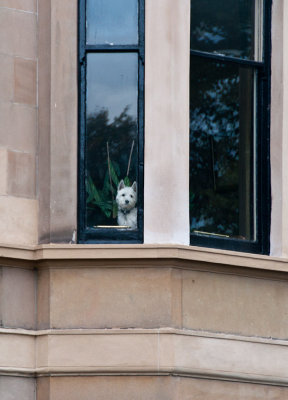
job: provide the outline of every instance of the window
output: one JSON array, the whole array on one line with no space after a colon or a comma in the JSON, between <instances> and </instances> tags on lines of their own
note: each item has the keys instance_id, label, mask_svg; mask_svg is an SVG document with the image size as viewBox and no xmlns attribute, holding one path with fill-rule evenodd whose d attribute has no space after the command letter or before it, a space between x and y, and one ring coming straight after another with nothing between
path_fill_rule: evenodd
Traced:
<instances>
[{"instance_id":1,"label":"window","mask_svg":"<svg viewBox=\"0 0 288 400\"><path fill-rule=\"evenodd\" d=\"M268 246L270 205L269 178L269 98L270 76L270 1L260 0L191 0L190 96L190 221L191 243L196 245L245 251L268 253Z\"/></svg>"},{"instance_id":2,"label":"window","mask_svg":"<svg viewBox=\"0 0 288 400\"><path fill-rule=\"evenodd\" d=\"M80 107L79 124L80 128L79 151L79 196L78 221L80 242L95 242L138 243L142 241L143 231L143 148L144 81L144 0L81 0L79 12L80 23L79 36L79 77Z\"/></svg>"}]
</instances>

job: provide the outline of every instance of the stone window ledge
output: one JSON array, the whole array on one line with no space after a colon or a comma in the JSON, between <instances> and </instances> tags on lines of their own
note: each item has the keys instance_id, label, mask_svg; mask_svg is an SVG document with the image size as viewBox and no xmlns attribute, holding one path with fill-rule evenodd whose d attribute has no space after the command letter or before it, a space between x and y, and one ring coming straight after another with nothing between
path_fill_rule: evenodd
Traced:
<instances>
[{"instance_id":1,"label":"stone window ledge","mask_svg":"<svg viewBox=\"0 0 288 400\"><path fill-rule=\"evenodd\" d=\"M185 267L197 263L201 263L207 265L213 265L214 268L227 267L238 267L252 270L280 272L284 273L288 272L288 259L254 254L243 253L221 250L179 245L167 245L163 244L155 245L99 245L57 244L30 246L5 245L0 245L0 257L3 266L4 259L13 263L13 260L24 261L28 261L31 267L41 266L42 262L49 262L78 260L90 262L108 261L112 263L116 261L121 265L121 261L134 260L139 260L139 265L145 263L145 265L154 264L160 262L166 266L172 265Z\"/></svg>"}]
</instances>

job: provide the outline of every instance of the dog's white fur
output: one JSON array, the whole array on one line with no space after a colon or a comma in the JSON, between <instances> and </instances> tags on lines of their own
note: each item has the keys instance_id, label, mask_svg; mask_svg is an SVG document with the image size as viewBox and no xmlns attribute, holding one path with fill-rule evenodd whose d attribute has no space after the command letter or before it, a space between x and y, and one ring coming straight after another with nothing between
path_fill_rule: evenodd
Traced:
<instances>
[{"instance_id":1,"label":"dog's white fur","mask_svg":"<svg viewBox=\"0 0 288 400\"><path fill-rule=\"evenodd\" d=\"M131 187L125 185L123 180L121 180L118 186L118 189L116 197L116 202L118 206L118 210L117 219L118 225L122 226L126 226L132 229L137 229L137 209L136 205L137 201L137 183L134 181Z\"/></svg>"}]
</instances>

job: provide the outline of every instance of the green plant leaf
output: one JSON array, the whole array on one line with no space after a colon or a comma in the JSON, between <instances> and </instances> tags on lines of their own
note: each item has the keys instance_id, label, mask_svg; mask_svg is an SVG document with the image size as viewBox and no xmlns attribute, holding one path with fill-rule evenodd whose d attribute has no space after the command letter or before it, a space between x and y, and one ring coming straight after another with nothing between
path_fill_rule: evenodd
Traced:
<instances>
[{"instance_id":1,"label":"green plant leaf","mask_svg":"<svg viewBox=\"0 0 288 400\"><path fill-rule=\"evenodd\" d=\"M120 176L120 167L118 163L114 161L113 160L113 165L115 170L118 177Z\"/></svg>"},{"instance_id":2,"label":"green plant leaf","mask_svg":"<svg viewBox=\"0 0 288 400\"><path fill-rule=\"evenodd\" d=\"M107 218L111 217L115 219L117 216L117 205L114 199L117 189L119 182L120 169L118 164L110 160L109 164L112 184L112 189L111 186L109 173L108 166L104 178L102 190L97 189L90 175L87 177L86 182L87 199L86 202L94 206L99 207L101 211ZM111 198L111 192L112 190L113 200Z\"/></svg>"},{"instance_id":3,"label":"green plant leaf","mask_svg":"<svg viewBox=\"0 0 288 400\"><path fill-rule=\"evenodd\" d=\"M109 218L110 218L111 214L111 211L109 210L105 211L107 210L105 210L103 211L106 217Z\"/></svg>"},{"instance_id":4,"label":"green plant leaf","mask_svg":"<svg viewBox=\"0 0 288 400\"><path fill-rule=\"evenodd\" d=\"M114 219L117 217L118 207L117 208L117 203L115 202L113 202L113 214L112 215Z\"/></svg>"},{"instance_id":5,"label":"green plant leaf","mask_svg":"<svg viewBox=\"0 0 288 400\"><path fill-rule=\"evenodd\" d=\"M107 169L104 180L102 192L104 197L107 197L109 193L111 190L109 176L108 169Z\"/></svg>"},{"instance_id":6,"label":"green plant leaf","mask_svg":"<svg viewBox=\"0 0 288 400\"><path fill-rule=\"evenodd\" d=\"M86 180L86 190L88 194L88 196L86 202L89 203L93 201L94 199L98 199L99 202L100 200L100 198L96 188L93 182L91 177L89 175L88 178Z\"/></svg>"},{"instance_id":7,"label":"green plant leaf","mask_svg":"<svg viewBox=\"0 0 288 400\"><path fill-rule=\"evenodd\" d=\"M125 186L131 186L130 180L127 175L124 179L124 182Z\"/></svg>"},{"instance_id":8,"label":"green plant leaf","mask_svg":"<svg viewBox=\"0 0 288 400\"><path fill-rule=\"evenodd\" d=\"M112 182L116 185L117 188L119 183L119 178L117 174L116 170L114 166L114 163L110 161L110 170Z\"/></svg>"},{"instance_id":9,"label":"green plant leaf","mask_svg":"<svg viewBox=\"0 0 288 400\"><path fill-rule=\"evenodd\" d=\"M88 195L86 201L87 204L91 202L93 198L93 194L91 189L91 185L88 179L86 179L86 191Z\"/></svg>"},{"instance_id":10,"label":"green plant leaf","mask_svg":"<svg viewBox=\"0 0 288 400\"><path fill-rule=\"evenodd\" d=\"M96 188L94 184L92 186L92 190L94 201L98 204L102 203L103 201L99 192Z\"/></svg>"}]
</instances>

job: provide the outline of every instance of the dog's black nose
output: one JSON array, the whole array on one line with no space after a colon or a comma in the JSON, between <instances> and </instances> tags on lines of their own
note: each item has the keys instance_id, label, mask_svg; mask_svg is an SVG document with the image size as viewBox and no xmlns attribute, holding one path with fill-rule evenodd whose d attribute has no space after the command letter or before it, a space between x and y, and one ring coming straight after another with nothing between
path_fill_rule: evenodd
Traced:
<instances>
[{"instance_id":1,"label":"dog's black nose","mask_svg":"<svg viewBox=\"0 0 288 400\"><path fill-rule=\"evenodd\" d=\"M125 200L125 203L128 204L129 204L129 200Z\"/></svg>"}]
</instances>

